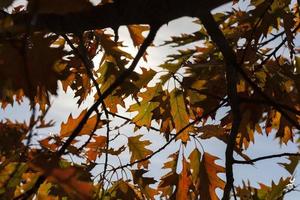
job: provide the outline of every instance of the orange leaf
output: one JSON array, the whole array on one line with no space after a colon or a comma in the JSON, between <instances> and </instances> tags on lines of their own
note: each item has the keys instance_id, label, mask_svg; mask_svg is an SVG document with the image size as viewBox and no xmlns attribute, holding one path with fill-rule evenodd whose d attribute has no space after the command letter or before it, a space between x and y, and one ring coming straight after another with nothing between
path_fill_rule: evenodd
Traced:
<instances>
[{"instance_id":1,"label":"orange leaf","mask_svg":"<svg viewBox=\"0 0 300 200\"><path fill-rule=\"evenodd\" d=\"M90 142L87 146L87 147L89 150L87 152L87 156L89 160L95 161L97 157L97 156L101 156L102 153L101 150L104 146L105 148L106 141L106 137L104 136L96 136L98 137L94 137L94 140L96 141Z\"/></svg>"},{"instance_id":2,"label":"orange leaf","mask_svg":"<svg viewBox=\"0 0 300 200\"><path fill-rule=\"evenodd\" d=\"M216 164L215 165L215 160L218 158L207 153L204 153L202 160L200 164L200 185L199 187L201 199L212 200L218 200L218 198L215 191L216 188L220 188L223 189L224 187L224 181L217 176L218 173L220 173L224 172L224 168Z\"/></svg>"},{"instance_id":3,"label":"orange leaf","mask_svg":"<svg viewBox=\"0 0 300 200\"><path fill-rule=\"evenodd\" d=\"M67 122L66 123L62 123L61 126L60 137L67 137L71 135L74 130L78 125L81 121L87 112L87 110L83 110L79 116L77 117L79 118L73 118L72 115L70 115ZM95 128L97 121L97 117L95 114L93 117L89 118L80 132L79 135L89 135ZM97 128L99 128L103 125L102 121L101 123L99 123Z\"/></svg>"},{"instance_id":4,"label":"orange leaf","mask_svg":"<svg viewBox=\"0 0 300 200\"><path fill-rule=\"evenodd\" d=\"M48 179L51 181L58 182L63 188L66 192L72 196L76 197L76 199L80 199L85 200L92 199L93 190L93 186L92 183L78 180L75 167L69 167L64 169L58 168L54 168L50 173ZM76 194L73 193L75 192Z\"/></svg>"},{"instance_id":5,"label":"orange leaf","mask_svg":"<svg viewBox=\"0 0 300 200\"><path fill-rule=\"evenodd\" d=\"M176 200L180 200L189 199L189 191L190 187L192 184L191 178L189 174L189 163L183 157L183 168L181 174L179 175L179 179L178 183L177 188Z\"/></svg>"}]
</instances>

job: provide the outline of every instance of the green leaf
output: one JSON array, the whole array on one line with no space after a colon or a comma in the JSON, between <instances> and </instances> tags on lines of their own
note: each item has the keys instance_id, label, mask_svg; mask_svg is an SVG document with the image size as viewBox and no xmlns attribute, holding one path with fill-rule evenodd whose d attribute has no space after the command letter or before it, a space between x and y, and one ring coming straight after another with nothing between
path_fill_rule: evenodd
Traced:
<instances>
[{"instance_id":1,"label":"green leaf","mask_svg":"<svg viewBox=\"0 0 300 200\"><path fill-rule=\"evenodd\" d=\"M144 103L140 104L137 103L133 105L131 105L128 111L132 112L137 111L138 111L138 113L132 120L136 125L141 126L147 126L148 128L151 126L151 122L153 114L152 111L160 105L160 103L156 102L142 102Z\"/></svg>"}]
</instances>

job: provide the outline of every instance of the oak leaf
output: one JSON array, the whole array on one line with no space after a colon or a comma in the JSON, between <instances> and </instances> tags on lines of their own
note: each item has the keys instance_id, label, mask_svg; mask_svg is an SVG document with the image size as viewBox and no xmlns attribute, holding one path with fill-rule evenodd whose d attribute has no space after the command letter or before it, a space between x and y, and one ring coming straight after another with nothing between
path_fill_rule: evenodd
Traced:
<instances>
[{"instance_id":1,"label":"oak leaf","mask_svg":"<svg viewBox=\"0 0 300 200\"><path fill-rule=\"evenodd\" d=\"M33 100L38 101L47 98L47 92L53 94L57 94L57 87L58 89L57 80L63 80L68 72L68 69L61 67L54 67L57 65L64 65L62 58L65 54L63 47L53 48L49 46L57 39L57 36L46 36L41 33L34 33L28 39L30 43L26 47L22 42L17 40L13 42L2 41L0 44L1 48L0 53L0 78L1 82L0 87L0 100L5 102L6 99L19 92L20 88L23 92L23 94Z\"/></svg>"},{"instance_id":2,"label":"oak leaf","mask_svg":"<svg viewBox=\"0 0 300 200\"><path fill-rule=\"evenodd\" d=\"M185 160L187 159L183 158L182 165L182 170L180 175L179 173L179 178L177 187L176 200L189 199L189 191L192 184L192 181L190 176L189 167L189 163Z\"/></svg>"},{"instance_id":3,"label":"oak leaf","mask_svg":"<svg viewBox=\"0 0 300 200\"><path fill-rule=\"evenodd\" d=\"M187 128L186 127L189 123L189 116L186 110L186 103L185 105L183 94L179 91L175 89L170 93L170 99L171 113L175 127L177 132L182 131L183 128L186 128L179 136L178 139L181 139L184 143L188 141L189 139L189 133L191 129L192 128Z\"/></svg>"},{"instance_id":4,"label":"oak leaf","mask_svg":"<svg viewBox=\"0 0 300 200\"><path fill-rule=\"evenodd\" d=\"M132 112L137 111L138 113L133 119L132 121L137 125L141 127L141 126L145 126L149 128L151 125L152 115L153 115L152 111L160 105L159 102L144 102L141 104L135 104L131 106L130 105L129 111Z\"/></svg>"},{"instance_id":5,"label":"oak leaf","mask_svg":"<svg viewBox=\"0 0 300 200\"><path fill-rule=\"evenodd\" d=\"M76 118L73 118L72 115L70 115L66 123L62 123L61 126L60 137L67 137L71 135L74 130L78 125L81 121L87 112L87 110L83 110L80 115ZM101 121L97 125L97 116L95 115L91 117L90 117L84 125L82 129L79 134L80 135L88 135L93 132L94 128L95 129L101 128L104 123Z\"/></svg>"},{"instance_id":6,"label":"oak leaf","mask_svg":"<svg viewBox=\"0 0 300 200\"><path fill-rule=\"evenodd\" d=\"M153 179L155 178L145 177L143 177L144 174L148 172L149 171L142 169L138 169L140 170L131 170L131 171L133 178L133 182L138 185L138 186L143 194L144 195L145 195L147 199L149 199L154 200L154 196L158 194L157 190L154 189L148 186L151 184L155 184L157 182Z\"/></svg>"},{"instance_id":7,"label":"oak leaf","mask_svg":"<svg viewBox=\"0 0 300 200\"><path fill-rule=\"evenodd\" d=\"M199 176L200 180L199 188L200 194L201 199L213 200L217 200L219 198L216 194L215 189L218 188L223 189L225 184L223 180L219 178L217 174L219 173L223 173L225 171L224 168L216 164L215 165L215 160L218 158L207 153L204 153L200 164L200 172Z\"/></svg>"},{"instance_id":8,"label":"oak leaf","mask_svg":"<svg viewBox=\"0 0 300 200\"><path fill-rule=\"evenodd\" d=\"M149 30L149 27L148 26L140 25L131 25L127 26L129 32L132 40L135 47L139 47L143 42L144 41L144 37L142 33Z\"/></svg>"},{"instance_id":9,"label":"oak leaf","mask_svg":"<svg viewBox=\"0 0 300 200\"><path fill-rule=\"evenodd\" d=\"M153 153L154 152L150 150L145 147L149 145L152 143L148 140L141 141L140 139L142 136L143 135L139 135L137 136L129 137L128 140L128 144L129 150L131 153L130 163L131 162L132 162L143 159ZM147 169L150 162L149 160L145 160L147 161L140 162L137 164L138 168L141 168L142 166Z\"/></svg>"}]
</instances>

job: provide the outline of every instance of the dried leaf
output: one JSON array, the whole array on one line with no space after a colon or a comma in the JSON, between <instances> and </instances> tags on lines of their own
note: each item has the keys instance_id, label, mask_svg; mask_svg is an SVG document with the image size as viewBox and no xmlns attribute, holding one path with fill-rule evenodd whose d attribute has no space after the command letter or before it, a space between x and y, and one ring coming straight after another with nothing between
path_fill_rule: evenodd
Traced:
<instances>
[{"instance_id":1,"label":"dried leaf","mask_svg":"<svg viewBox=\"0 0 300 200\"><path fill-rule=\"evenodd\" d=\"M130 163L131 162L146 158L149 155L153 153L154 152L150 150L145 147L149 145L152 143L148 140L141 141L140 139L142 136L143 135L139 135L137 136L129 137L128 140L128 144L129 150L131 153ZM150 162L151 161L147 160L137 164L138 168L140 168L143 166L144 168L148 168L148 166Z\"/></svg>"},{"instance_id":2,"label":"dried leaf","mask_svg":"<svg viewBox=\"0 0 300 200\"><path fill-rule=\"evenodd\" d=\"M70 115L66 123L62 123L61 126L60 137L67 137L71 135L74 130L78 125L86 114L87 112L87 110L83 110L80 115L76 118L73 118L72 115ZM82 129L79 134L80 135L89 135L95 128L101 128L104 123L102 122L104 121L100 121L100 123L96 126L97 121L97 117L95 114L92 118L91 116L84 125Z\"/></svg>"},{"instance_id":3,"label":"dried leaf","mask_svg":"<svg viewBox=\"0 0 300 200\"><path fill-rule=\"evenodd\" d=\"M170 100L171 112L175 126L177 132L181 131L184 128L189 124L189 118L188 114L186 110L186 104L185 104L183 95L180 91L174 90L170 93ZM184 143L188 141L189 139L189 133L191 129L190 128L186 128L180 135L178 138L182 140Z\"/></svg>"},{"instance_id":4,"label":"dried leaf","mask_svg":"<svg viewBox=\"0 0 300 200\"><path fill-rule=\"evenodd\" d=\"M200 187L199 185L200 195L201 199L214 200L218 200L218 196L216 195L215 188L219 188L223 189L225 184L223 180L219 178L217 174L219 173L223 173L225 171L224 168L216 164L215 165L215 160L218 158L207 153L204 153L201 161L200 168L200 177L199 175L200 181Z\"/></svg>"}]
</instances>

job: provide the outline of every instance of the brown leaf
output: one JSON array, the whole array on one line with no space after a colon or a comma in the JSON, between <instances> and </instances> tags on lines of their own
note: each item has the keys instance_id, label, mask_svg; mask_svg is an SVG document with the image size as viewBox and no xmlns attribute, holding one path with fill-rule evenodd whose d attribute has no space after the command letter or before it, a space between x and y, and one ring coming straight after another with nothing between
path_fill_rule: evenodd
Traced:
<instances>
[{"instance_id":1,"label":"brown leaf","mask_svg":"<svg viewBox=\"0 0 300 200\"><path fill-rule=\"evenodd\" d=\"M66 123L62 123L61 126L60 137L67 137L71 135L74 130L78 125L81 121L87 112L87 110L83 110L80 115L76 118L73 118L72 115L70 115ZM97 117L95 114L92 118L91 116L84 125L82 129L79 134L80 135L89 135L95 128L97 121ZM103 121L99 121L101 122L97 125L97 129L98 128L102 127L103 123Z\"/></svg>"},{"instance_id":2,"label":"brown leaf","mask_svg":"<svg viewBox=\"0 0 300 200\"><path fill-rule=\"evenodd\" d=\"M43 176L47 177L47 181L54 183L59 184L67 194L71 197L76 199L87 200L92 199L94 188L93 184L92 184L89 172L85 171L85 169L81 167L75 166L70 166L70 163L61 160L54 154L47 152L46 153L39 151L34 155L32 155L36 157L29 164L30 167L36 171L43 174Z\"/></svg>"},{"instance_id":3,"label":"brown leaf","mask_svg":"<svg viewBox=\"0 0 300 200\"><path fill-rule=\"evenodd\" d=\"M192 179L194 183L194 185L198 184L196 182L198 178L200 171L200 166L201 154L197 148L195 148L191 153L189 156L190 163L190 167L192 171Z\"/></svg>"},{"instance_id":4,"label":"brown leaf","mask_svg":"<svg viewBox=\"0 0 300 200\"><path fill-rule=\"evenodd\" d=\"M183 94L175 89L170 94L170 100L171 112L177 133L178 132L180 131L189 124L189 118L188 114L186 110L186 106L184 100ZM186 128L180 135L178 138L182 140L184 143L188 141L189 139L189 133L191 129L192 128Z\"/></svg>"},{"instance_id":5,"label":"brown leaf","mask_svg":"<svg viewBox=\"0 0 300 200\"><path fill-rule=\"evenodd\" d=\"M177 187L176 200L189 199L189 191L190 187L192 184L192 182L189 171L189 163L183 158L182 164L183 166L181 174L180 173Z\"/></svg>"},{"instance_id":6,"label":"brown leaf","mask_svg":"<svg viewBox=\"0 0 300 200\"><path fill-rule=\"evenodd\" d=\"M140 138L143 136L141 135L137 135L139 136L129 137L128 139L128 143L129 151L130 151L132 155L131 154L130 162L134 162L134 161L142 159L153 153L154 152L150 150L145 147L149 145L152 143L148 140L141 141ZM148 164L151 162L148 160L147 160L137 164L138 168L141 168L142 166L146 168L148 168Z\"/></svg>"},{"instance_id":7,"label":"brown leaf","mask_svg":"<svg viewBox=\"0 0 300 200\"><path fill-rule=\"evenodd\" d=\"M297 166L298 166L299 161L299 157L297 156L289 156L288 159L291 162L289 163L278 163L282 166L291 174L289 175L293 175Z\"/></svg>"},{"instance_id":8,"label":"brown leaf","mask_svg":"<svg viewBox=\"0 0 300 200\"><path fill-rule=\"evenodd\" d=\"M128 25L127 27L129 31L131 38L135 47L139 47L143 42L144 41L144 37L142 33L149 30L149 27L148 26L140 25Z\"/></svg>"},{"instance_id":9,"label":"brown leaf","mask_svg":"<svg viewBox=\"0 0 300 200\"><path fill-rule=\"evenodd\" d=\"M67 168L56 168L52 169L50 173L48 175L48 180L59 183L68 194L76 198L77 199L87 200L92 198L94 188L91 182L87 182L79 180L78 181L77 169L74 167L69 167Z\"/></svg>"},{"instance_id":10,"label":"brown leaf","mask_svg":"<svg viewBox=\"0 0 300 200\"><path fill-rule=\"evenodd\" d=\"M107 138L104 136L96 136L92 138L95 141L90 142L87 146L88 149L86 153L89 160L94 161L95 161L98 156L100 157L102 153L102 149L106 146L106 142Z\"/></svg>"},{"instance_id":11,"label":"brown leaf","mask_svg":"<svg viewBox=\"0 0 300 200\"><path fill-rule=\"evenodd\" d=\"M139 191L131 184L123 180L119 180L114 183L114 184L109 190L107 196L109 196L109 199L114 200L125 199L136 200L140 200L144 199Z\"/></svg>"},{"instance_id":12,"label":"brown leaf","mask_svg":"<svg viewBox=\"0 0 300 200\"><path fill-rule=\"evenodd\" d=\"M224 168L216 164L215 165L215 160L218 158L207 153L204 153L201 161L200 168L200 177L199 175L200 181L200 187L199 185L200 195L201 199L214 200L218 200L218 198L215 191L216 188L220 188L223 189L225 184L224 185L224 181L219 178L217 174L219 173L223 173L225 171Z\"/></svg>"},{"instance_id":13,"label":"brown leaf","mask_svg":"<svg viewBox=\"0 0 300 200\"><path fill-rule=\"evenodd\" d=\"M200 136L201 139L208 139L212 137L215 137L227 143L228 137L226 133L225 134L225 129L219 125L205 125L201 127L200 127L197 129L199 132L203 132Z\"/></svg>"},{"instance_id":14,"label":"brown leaf","mask_svg":"<svg viewBox=\"0 0 300 200\"><path fill-rule=\"evenodd\" d=\"M133 178L134 183L138 185L141 191L147 198L148 199L154 200L154 196L158 194L158 192L154 189L148 186L151 184L153 184L157 182L153 179L155 178L143 177L143 174L149 172L143 169L139 169L141 170L131 170L131 171Z\"/></svg>"},{"instance_id":15,"label":"brown leaf","mask_svg":"<svg viewBox=\"0 0 300 200\"><path fill-rule=\"evenodd\" d=\"M46 92L53 94L57 94L57 81L64 79L67 72L64 62L62 58L65 54L63 47L53 48L49 46L56 40L57 36L49 36L45 37L45 35L41 33L35 33L28 38L30 44L28 44L25 49L23 42L17 40L13 42L1 41L0 60L0 78L1 82L0 87L0 100L10 99L12 95L19 93L20 88L24 93L22 93L33 100L46 102L44 101L48 98Z\"/></svg>"}]
</instances>

